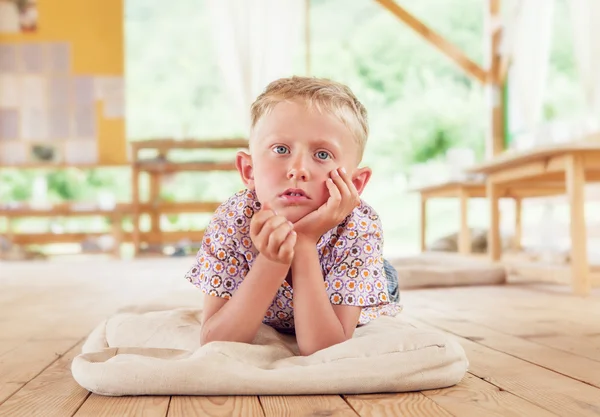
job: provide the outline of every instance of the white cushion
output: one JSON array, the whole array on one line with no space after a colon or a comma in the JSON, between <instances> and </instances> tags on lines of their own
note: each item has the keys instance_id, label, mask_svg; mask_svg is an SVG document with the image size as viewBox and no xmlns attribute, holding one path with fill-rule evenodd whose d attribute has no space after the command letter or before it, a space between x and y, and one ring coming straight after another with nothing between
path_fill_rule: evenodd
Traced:
<instances>
[{"instance_id":1,"label":"white cushion","mask_svg":"<svg viewBox=\"0 0 600 417\"><path fill-rule=\"evenodd\" d=\"M307 356L299 356L294 336L282 334L263 324L253 343L214 342L199 346L201 309L170 309L168 310L116 314L102 323L90 334L82 350L72 363L72 373L76 381L87 390L103 395L258 395L348 394L415 391L452 386L460 381L467 371L468 363L464 350L457 341L441 333L416 328L399 318L383 317L356 329L353 339Z\"/></svg>"}]
</instances>

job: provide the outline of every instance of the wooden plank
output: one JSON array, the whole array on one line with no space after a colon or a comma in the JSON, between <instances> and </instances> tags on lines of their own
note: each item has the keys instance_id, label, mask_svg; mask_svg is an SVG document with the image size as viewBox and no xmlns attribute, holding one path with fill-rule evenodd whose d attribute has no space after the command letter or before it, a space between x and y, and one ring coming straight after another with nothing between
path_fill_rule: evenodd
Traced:
<instances>
[{"instance_id":1,"label":"wooden plank","mask_svg":"<svg viewBox=\"0 0 600 417\"><path fill-rule=\"evenodd\" d=\"M528 262L520 261L506 260L503 258L502 263L507 267L507 271L512 277L512 281L534 281L563 284L572 287L572 277L573 275L571 267L567 264L552 263L539 261ZM600 287L600 272L594 270L595 266L591 266L592 270L589 273L589 277L592 288ZM588 234L588 237L595 236L597 234Z\"/></svg>"},{"instance_id":2,"label":"wooden plank","mask_svg":"<svg viewBox=\"0 0 600 417\"><path fill-rule=\"evenodd\" d=\"M427 246L427 198L421 197L420 212L420 244L422 252L426 250Z\"/></svg>"},{"instance_id":3,"label":"wooden plank","mask_svg":"<svg viewBox=\"0 0 600 417\"><path fill-rule=\"evenodd\" d=\"M265 415L257 396L172 396L168 412L167 417L262 417Z\"/></svg>"},{"instance_id":4,"label":"wooden plank","mask_svg":"<svg viewBox=\"0 0 600 417\"><path fill-rule=\"evenodd\" d=\"M484 65L487 71L487 82L484 88L487 105L487 116L489 127L486 132L486 155L490 158L502 154L505 148L504 115L504 95L503 91L504 85L500 80L499 76L501 59L500 46L502 34L498 22L502 20L501 12L500 8L501 0L485 0L485 7L484 41L485 45Z\"/></svg>"},{"instance_id":5,"label":"wooden plank","mask_svg":"<svg viewBox=\"0 0 600 417\"><path fill-rule=\"evenodd\" d=\"M501 197L512 197L517 199L541 197L547 197L561 195L565 194L566 190L564 184L558 187L547 187L542 184L535 186L525 186L519 181L518 183L514 183L507 186L501 194Z\"/></svg>"},{"instance_id":6,"label":"wooden plank","mask_svg":"<svg viewBox=\"0 0 600 417\"><path fill-rule=\"evenodd\" d=\"M588 261L585 210L585 196L584 192L585 176L582 157L578 155L570 155L567 160L566 165L566 183L570 209L571 239L571 260L572 284L573 292L578 295L588 295L591 290L591 281Z\"/></svg>"},{"instance_id":7,"label":"wooden plank","mask_svg":"<svg viewBox=\"0 0 600 417\"><path fill-rule=\"evenodd\" d=\"M492 173L533 162L543 161L554 156L575 153L586 155L587 158L597 158L600 154L600 133L597 133L576 142L539 146L525 151L515 152L505 152L495 157L491 160L478 164L466 169L466 173L475 173L488 175Z\"/></svg>"},{"instance_id":8,"label":"wooden plank","mask_svg":"<svg viewBox=\"0 0 600 417\"><path fill-rule=\"evenodd\" d=\"M422 310L430 307L445 311L451 321L469 321L489 327L499 332L518 337L543 345L596 361L600 361L600 334L597 330L600 317L598 300L583 299L544 294L521 288L512 287L510 292L497 287L486 291L476 291L463 296L455 292L442 297L436 296L437 292L422 293L418 295L413 292L405 304L406 309ZM487 301L492 297L496 300L493 304ZM501 300L511 300L507 304ZM480 305L476 300L482 300ZM482 304L488 304L487 308Z\"/></svg>"},{"instance_id":9,"label":"wooden plank","mask_svg":"<svg viewBox=\"0 0 600 417\"><path fill-rule=\"evenodd\" d=\"M596 335L591 334L586 337L581 337L575 338L570 336L546 334L547 335L540 335L525 336L527 339L539 344L551 347L599 362L600 364L600 334Z\"/></svg>"},{"instance_id":10,"label":"wooden plank","mask_svg":"<svg viewBox=\"0 0 600 417\"><path fill-rule=\"evenodd\" d=\"M487 185L487 193L489 201L490 219L490 224L488 232L488 252L490 259L494 262L500 260L501 254L500 222L499 199L499 187L488 178Z\"/></svg>"},{"instance_id":11,"label":"wooden plank","mask_svg":"<svg viewBox=\"0 0 600 417\"><path fill-rule=\"evenodd\" d=\"M465 350L470 364L469 371L478 377L500 388L554 413L567 416L582 416L597 417L600 410L600 390L589 385L490 348L464 338L453 335L459 341ZM439 327L429 325L423 321L405 315L404 320L412 323L419 328L426 328L444 332Z\"/></svg>"},{"instance_id":12,"label":"wooden plank","mask_svg":"<svg viewBox=\"0 0 600 417\"><path fill-rule=\"evenodd\" d=\"M432 303L432 308L420 308L418 315L420 320L436 326L454 334L476 342L483 345L538 365L594 386L600 388L600 363L564 351L541 345L525 339L501 333L495 330L479 324L468 321L456 321L457 315L450 313L448 309L438 310L434 308L439 306Z\"/></svg>"},{"instance_id":13,"label":"wooden plank","mask_svg":"<svg viewBox=\"0 0 600 417\"><path fill-rule=\"evenodd\" d=\"M172 139L157 139L133 141L132 140L131 145L134 150L149 149L155 149L161 151L165 151L173 149L229 149L246 148L248 145L248 140L243 138L225 138L223 139L211 139L207 140L191 139L176 140Z\"/></svg>"},{"instance_id":14,"label":"wooden plank","mask_svg":"<svg viewBox=\"0 0 600 417\"><path fill-rule=\"evenodd\" d=\"M488 287L475 287L456 289L448 289L444 291L412 292L410 298L405 299L406 308L419 310L434 305L439 309L445 308L459 320L480 323L503 333L519 337L526 337L534 335L563 335L575 338L597 333L600 316L598 298L590 300L576 298L568 299L538 292L520 291L516 286L492 286Z\"/></svg>"},{"instance_id":15,"label":"wooden plank","mask_svg":"<svg viewBox=\"0 0 600 417\"><path fill-rule=\"evenodd\" d=\"M170 396L142 396L110 397L91 394L75 414L76 417L101 417L128 416L161 417L165 417L169 406Z\"/></svg>"},{"instance_id":16,"label":"wooden plank","mask_svg":"<svg viewBox=\"0 0 600 417\"><path fill-rule=\"evenodd\" d=\"M296 416L297 415L307 416L312 415L322 415L340 417L355 417L358 415L339 395L308 395L306 396L260 396L259 398L266 417Z\"/></svg>"},{"instance_id":17,"label":"wooden plank","mask_svg":"<svg viewBox=\"0 0 600 417\"><path fill-rule=\"evenodd\" d=\"M212 213L224 202L214 201L191 201L189 202L160 202L156 205L156 209L162 214L189 213ZM140 212L146 212L151 210L150 204L140 204Z\"/></svg>"},{"instance_id":18,"label":"wooden plank","mask_svg":"<svg viewBox=\"0 0 600 417\"><path fill-rule=\"evenodd\" d=\"M9 398L17 392L23 386L23 382L7 382L3 383L0 383L0 405L7 399ZM2 415L1 413L0 416Z\"/></svg>"},{"instance_id":19,"label":"wooden plank","mask_svg":"<svg viewBox=\"0 0 600 417\"><path fill-rule=\"evenodd\" d=\"M344 396L349 405L361 416L370 416L393 417L398 416L443 417L452 415L434 401L422 393L412 393L353 395Z\"/></svg>"},{"instance_id":20,"label":"wooden plank","mask_svg":"<svg viewBox=\"0 0 600 417\"><path fill-rule=\"evenodd\" d=\"M40 374L29 382L0 406L0 415L31 416L57 417L70 416L78 409L88 396L89 392L77 384L71 375L71 363L74 357L80 353L83 341L71 349Z\"/></svg>"},{"instance_id":21,"label":"wooden plank","mask_svg":"<svg viewBox=\"0 0 600 417\"><path fill-rule=\"evenodd\" d=\"M65 243L78 243L90 238L102 236L112 233L108 231L106 232L94 232L64 233L60 234L48 233L22 233L14 235L13 243L25 245L34 244ZM140 241L151 243L174 243L183 240L190 240L198 242L202 240L204 234L204 230L192 230L188 231L164 231L160 233L146 232L140 233ZM122 242L132 242L134 233L125 231L122 235Z\"/></svg>"},{"instance_id":22,"label":"wooden plank","mask_svg":"<svg viewBox=\"0 0 600 417\"><path fill-rule=\"evenodd\" d=\"M508 391L503 390L488 382L471 374L467 373L460 383L452 387L436 390L423 391L423 395L432 400L441 407L456 416L467 417L493 416L502 417L516 417L525 416L550 417L558 415L517 396ZM412 413L406 415L422 415Z\"/></svg>"},{"instance_id":23,"label":"wooden plank","mask_svg":"<svg viewBox=\"0 0 600 417\"><path fill-rule=\"evenodd\" d=\"M20 388L40 373L50 365L58 358L71 348L78 340L68 339L64 340L27 341L17 348L9 351L0 357L0 403L3 403L9 396L13 394L16 388Z\"/></svg>"},{"instance_id":24,"label":"wooden plank","mask_svg":"<svg viewBox=\"0 0 600 417\"><path fill-rule=\"evenodd\" d=\"M160 228L160 212L156 206L160 203L161 181L162 178L155 171L150 174L150 195L149 199L150 217L151 221L150 230L155 233L159 233L161 229Z\"/></svg>"},{"instance_id":25,"label":"wooden plank","mask_svg":"<svg viewBox=\"0 0 600 417\"><path fill-rule=\"evenodd\" d=\"M131 205L123 203L118 204L112 209L103 209L92 203L88 204L72 204L60 203L47 208L37 208L27 205L21 206L17 206L13 208L0 208L0 215L11 218L24 217L56 217L67 216L71 217L80 216L108 216L117 213L128 214L131 210Z\"/></svg>"},{"instance_id":26,"label":"wooden plank","mask_svg":"<svg viewBox=\"0 0 600 417\"><path fill-rule=\"evenodd\" d=\"M522 200L519 198L514 200L515 206L515 219L514 232L513 245L516 250L521 250L522 246Z\"/></svg>"},{"instance_id":27,"label":"wooden plank","mask_svg":"<svg viewBox=\"0 0 600 417\"><path fill-rule=\"evenodd\" d=\"M2 356L7 353L15 349L25 343L25 340L19 339L10 339L6 340L0 339L0 360L2 360Z\"/></svg>"},{"instance_id":28,"label":"wooden plank","mask_svg":"<svg viewBox=\"0 0 600 417\"><path fill-rule=\"evenodd\" d=\"M487 82L488 78L487 72L463 53L460 49L437 33L423 23L393 0L375 0L380 4L441 52L453 61L468 75L475 78L483 84Z\"/></svg>"},{"instance_id":29,"label":"wooden plank","mask_svg":"<svg viewBox=\"0 0 600 417\"><path fill-rule=\"evenodd\" d=\"M139 186L139 180L140 172L134 164L132 167L132 178L131 182L132 186L132 233L133 253L134 257L138 255L140 251L140 232L140 206L141 200ZM133 158L137 161L138 154L136 149L134 146Z\"/></svg>"},{"instance_id":30,"label":"wooden plank","mask_svg":"<svg viewBox=\"0 0 600 417\"><path fill-rule=\"evenodd\" d=\"M468 214L469 206L468 208L469 195L466 190L461 190L460 195L460 224L458 242L458 250L460 254L466 255L471 252L471 235L468 222Z\"/></svg>"},{"instance_id":31,"label":"wooden plank","mask_svg":"<svg viewBox=\"0 0 600 417\"><path fill-rule=\"evenodd\" d=\"M545 161L536 161L520 165L518 165L490 174L488 178L492 180L493 182L498 184L516 182L514 181L530 180L546 173L546 165Z\"/></svg>"},{"instance_id":32,"label":"wooden plank","mask_svg":"<svg viewBox=\"0 0 600 417\"><path fill-rule=\"evenodd\" d=\"M467 181L463 182L457 181L452 181L450 182L446 182L429 185L409 190L412 192L417 192L428 198L443 198L448 197L453 198L458 197L461 190L466 190L471 197L485 197L485 182L477 182Z\"/></svg>"},{"instance_id":33,"label":"wooden plank","mask_svg":"<svg viewBox=\"0 0 600 417\"><path fill-rule=\"evenodd\" d=\"M179 163L173 162L136 162L135 166L141 171L156 173L171 173L187 171L198 171L202 172L211 171L231 171L236 169L235 161L197 161L193 162L183 162Z\"/></svg>"}]
</instances>

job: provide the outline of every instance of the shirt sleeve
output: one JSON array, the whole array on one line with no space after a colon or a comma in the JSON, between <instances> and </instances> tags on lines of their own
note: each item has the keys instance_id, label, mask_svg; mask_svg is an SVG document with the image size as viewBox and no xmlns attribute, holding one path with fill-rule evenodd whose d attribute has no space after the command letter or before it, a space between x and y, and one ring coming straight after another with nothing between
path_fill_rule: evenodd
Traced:
<instances>
[{"instance_id":1,"label":"shirt sleeve","mask_svg":"<svg viewBox=\"0 0 600 417\"><path fill-rule=\"evenodd\" d=\"M332 237L332 249L331 264L325 279L325 285L331 303L366 307L389 303L389 296L386 279L383 270L383 235L379 216L367 210L357 209L354 213L346 222L344 227L338 228L339 234Z\"/></svg>"},{"instance_id":2,"label":"shirt sleeve","mask_svg":"<svg viewBox=\"0 0 600 417\"><path fill-rule=\"evenodd\" d=\"M186 279L207 294L228 299L232 297L249 270L248 262L238 248L239 241L234 225L228 223L223 217L215 216L206 228L202 243L192 266L185 275Z\"/></svg>"}]
</instances>

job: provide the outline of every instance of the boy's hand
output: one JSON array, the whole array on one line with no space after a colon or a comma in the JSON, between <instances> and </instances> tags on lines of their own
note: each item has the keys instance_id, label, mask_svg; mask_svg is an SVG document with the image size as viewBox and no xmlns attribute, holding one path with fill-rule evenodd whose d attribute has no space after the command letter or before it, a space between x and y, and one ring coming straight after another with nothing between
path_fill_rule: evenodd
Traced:
<instances>
[{"instance_id":1,"label":"boy's hand","mask_svg":"<svg viewBox=\"0 0 600 417\"><path fill-rule=\"evenodd\" d=\"M343 168L338 168L330 173L330 178L327 179L326 183L330 196L324 204L316 210L303 217L294 224L294 229L298 234L300 239L307 240L311 243L316 244L322 235L343 221L360 203L360 196L350 177Z\"/></svg>"},{"instance_id":2,"label":"boy's hand","mask_svg":"<svg viewBox=\"0 0 600 417\"><path fill-rule=\"evenodd\" d=\"M294 255L294 247L296 243L297 234L294 230L293 226L284 216L278 215L271 209L269 203L265 203L260 211L251 218L250 229L250 236L255 246L261 254L271 261L289 265L291 265Z\"/></svg>"}]
</instances>

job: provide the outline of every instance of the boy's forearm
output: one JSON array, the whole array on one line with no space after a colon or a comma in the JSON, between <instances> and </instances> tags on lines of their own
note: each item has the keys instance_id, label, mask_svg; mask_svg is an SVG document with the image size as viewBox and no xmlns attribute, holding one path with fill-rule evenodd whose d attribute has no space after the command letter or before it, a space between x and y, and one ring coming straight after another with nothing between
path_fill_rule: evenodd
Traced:
<instances>
[{"instance_id":1,"label":"boy's forearm","mask_svg":"<svg viewBox=\"0 0 600 417\"><path fill-rule=\"evenodd\" d=\"M273 262L259 255L250 270L233 297L226 303L203 325L201 339L202 344L214 341L231 341L251 343L257 333L267 310L272 303L275 295L289 271L288 265Z\"/></svg>"},{"instance_id":2,"label":"boy's forearm","mask_svg":"<svg viewBox=\"0 0 600 417\"><path fill-rule=\"evenodd\" d=\"M294 260L292 264L294 313L295 329L299 348L302 355L308 355L322 349L347 340L342 325L334 311L324 287L324 282L318 254L316 246L309 242L299 242L296 245Z\"/></svg>"}]
</instances>

